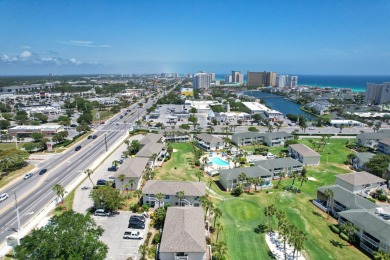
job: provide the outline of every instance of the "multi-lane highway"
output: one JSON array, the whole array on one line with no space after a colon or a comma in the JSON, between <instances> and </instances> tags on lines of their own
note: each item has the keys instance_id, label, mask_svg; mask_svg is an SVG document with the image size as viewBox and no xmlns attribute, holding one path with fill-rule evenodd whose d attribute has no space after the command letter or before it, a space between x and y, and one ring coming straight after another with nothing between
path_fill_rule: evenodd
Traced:
<instances>
[{"instance_id":1,"label":"multi-lane highway","mask_svg":"<svg viewBox=\"0 0 390 260\"><path fill-rule=\"evenodd\" d=\"M14 204L14 193L17 193L21 225L22 227L26 224L48 203L53 200L56 196L52 189L53 186L58 183L65 187L75 179L83 174L88 167L106 152L106 142L109 150L112 146L125 135L138 118L146 113L146 109L152 105L153 101L149 98L149 102L144 104L141 109L133 105L132 112L120 119L119 115L109 121L105 125L100 125L95 128L96 139L87 139L77 143L83 147L80 151L75 151L73 147L61 154L56 155L44 162L38 165L38 169L30 179L24 180L23 179L4 189L0 190L0 194L5 192L9 194L10 198L0 204L0 245L5 241L6 237L12 234L17 230L18 226ZM42 175L38 174L39 170L46 168L47 172Z\"/></svg>"}]
</instances>

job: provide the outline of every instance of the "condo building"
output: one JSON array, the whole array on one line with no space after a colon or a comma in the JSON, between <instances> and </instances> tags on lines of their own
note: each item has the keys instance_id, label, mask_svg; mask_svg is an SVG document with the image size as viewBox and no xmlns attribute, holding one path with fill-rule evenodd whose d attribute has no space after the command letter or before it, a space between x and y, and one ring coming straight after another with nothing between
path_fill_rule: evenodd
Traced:
<instances>
[{"instance_id":1,"label":"condo building","mask_svg":"<svg viewBox=\"0 0 390 260\"><path fill-rule=\"evenodd\" d=\"M365 96L365 100L366 104L368 104L377 105L386 103L390 101L390 82L385 82L381 84L369 83L367 83L366 88Z\"/></svg>"},{"instance_id":2,"label":"condo building","mask_svg":"<svg viewBox=\"0 0 390 260\"><path fill-rule=\"evenodd\" d=\"M272 86L276 86L276 81L277 73L275 72L266 72L268 71L260 72L252 72L248 71L247 74L247 85L255 85Z\"/></svg>"},{"instance_id":3,"label":"condo building","mask_svg":"<svg viewBox=\"0 0 390 260\"><path fill-rule=\"evenodd\" d=\"M203 72L199 72L194 75L193 82L193 88L196 89L206 89L210 88L210 86L211 82L209 73Z\"/></svg>"}]
</instances>

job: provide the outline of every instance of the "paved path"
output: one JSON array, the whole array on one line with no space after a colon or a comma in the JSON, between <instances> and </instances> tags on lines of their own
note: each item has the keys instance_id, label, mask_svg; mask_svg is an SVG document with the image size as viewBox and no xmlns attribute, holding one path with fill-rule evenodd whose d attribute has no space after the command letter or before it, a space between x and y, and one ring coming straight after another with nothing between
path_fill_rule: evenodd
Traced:
<instances>
[{"instance_id":1,"label":"paved path","mask_svg":"<svg viewBox=\"0 0 390 260\"><path fill-rule=\"evenodd\" d=\"M270 250L273 254L275 258L279 260L283 260L285 259L284 252L284 244L278 237L278 233L276 232L272 232L274 233L267 233L266 236L266 242ZM298 252L295 253L295 257L293 257L293 247L291 246L286 242L286 259L289 260L306 260L306 259L302 254Z\"/></svg>"},{"instance_id":2,"label":"paved path","mask_svg":"<svg viewBox=\"0 0 390 260\"><path fill-rule=\"evenodd\" d=\"M93 205L90 195L93 186L89 178L86 178L78 187L75 192L73 204L73 211L80 213L85 214ZM112 166L112 162L121 158L122 153L126 150L127 146L124 142L113 152L96 168L94 172L90 177L95 185L98 179L103 179L108 180L110 176L114 175L115 172L109 172L107 169ZM143 135L136 135L129 138L130 143L134 140L139 140L143 138ZM88 190L82 190L81 187L88 187Z\"/></svg>"}]
</instances>

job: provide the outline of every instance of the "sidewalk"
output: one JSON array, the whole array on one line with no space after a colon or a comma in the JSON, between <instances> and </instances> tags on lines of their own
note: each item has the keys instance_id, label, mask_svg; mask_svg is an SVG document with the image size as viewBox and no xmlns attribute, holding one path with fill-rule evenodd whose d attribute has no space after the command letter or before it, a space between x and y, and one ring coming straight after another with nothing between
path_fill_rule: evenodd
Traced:
<instances>
[{"instance_id":1,"label":"sidewalk","mask_svg":"<svg viewBox=\"0 0 390 260\"><path fill-rule=\"evenodd\" d=\"M122 153L126 150L127 146L125 143L123 143L115 150L96 168L91 176L93 183L93 185L89 179L86 174L84 174L86 179L83 181L75 191L74 199L73 204L73 210L79 213L84 214L94 205L90 197L90 193L92 190L94 184L95 186L98 179L103 179L108 180L110 176L114 176L115 172L111 172L106 169L112 166L112 162L121 158ZM130 142L134 140L140 140L145 136L141 135L136 135L129 138L128 139ZM88 190L82 190L81 187L88 187Z\"/></svg>"}]
</instances>

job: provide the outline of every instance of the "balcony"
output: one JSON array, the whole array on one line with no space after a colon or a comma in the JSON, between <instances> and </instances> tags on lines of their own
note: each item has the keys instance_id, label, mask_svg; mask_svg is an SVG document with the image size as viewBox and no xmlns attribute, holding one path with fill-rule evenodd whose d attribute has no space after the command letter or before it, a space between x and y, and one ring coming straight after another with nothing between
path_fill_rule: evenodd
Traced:
<instances>
[{"instance_id":1,"label":"balcony","mask_svg":"<svg viewBox=\"0 0 390 260\"><path fill-rule=\"evenodd\" d=\"M370 243L371 244L376 247L379 247L379 243L367 236L368 235L362 234L362 240L366 240L365 241Z\"/></svg>"},{"instance_id":2,"label":"balcony","mask_svg":"<svg viewBox=\"0 0 390 260\"><path fill-rule=\"evenodd\" d=\"M373 254L373 250L368 247L362 243L360 243L360 247L362 248L367 252L371 254Z\"/></svg>"},{"instance_id":3,"label":"balcony","mask_svg":"<svg viewBox=\"0 0 390 260\"><path fill-rule=\"evenodd\" d=\"M188 260L188 256L175 256L175 258L173 259L178 260Z\"/></svg>"},{"instance_id":4,"label":"balcony","mask_svg":"<svg viewBox=\"0 0 390 260\"><path fill-rule=\"evenodd\" d=\"M316 200L312 200L312 203L319 208L325 212L327 212L327 207L326 207L321 203Z\"/></svg>"}]
</instances>

